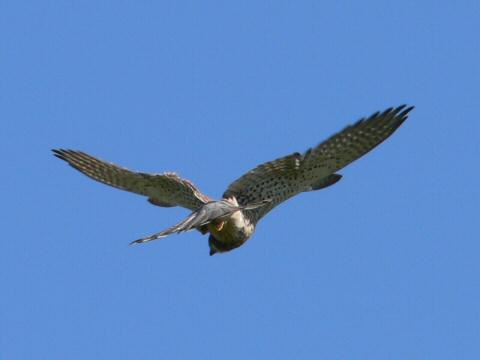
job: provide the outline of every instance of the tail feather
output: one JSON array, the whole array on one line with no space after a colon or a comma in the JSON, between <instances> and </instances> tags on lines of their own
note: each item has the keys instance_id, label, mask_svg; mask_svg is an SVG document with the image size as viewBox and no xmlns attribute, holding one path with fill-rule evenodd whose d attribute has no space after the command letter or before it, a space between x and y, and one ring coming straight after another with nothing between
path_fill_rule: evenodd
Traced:
<instances>
[{"instance_id":1,"label":"tail feather","mask_svg":"<svg viewBox=\"0 0 480 360\"><path fill-rule=\"evenodd\" d=\"M239 210L259 207L264 205L264 200L260 203L253 204L243 207L234 206L227 202L223 201L216 202L211 202L204 205L197 210L193 212L186 218L177 224L167 229L149 236L131 242L130 245L144 243L168 236L174 233L179 233L202 227L217 219L224 219Z\"/></svg>"},{"instance_id":2,"label":"tail feather","mask_svg":"<svg viewBox=\"0 0 480 360\"><path fill-rule=\"evenodd\" d=\"M195 217L195 213L193 213L189 216L183 220L179 223L165 230L137 240L131 242L130 245L134 245L143 243L151 241L168 236L174 233L178 233L188 231L194 228L189 225Z\"/></svg>"},{"instance_id":3,"label":"tail feather","mask_svg":"<svg viewBox=\"0 0 480 360\"><path fill-rule=\"evenodd\" d=\"M271 202L271 200L262 200L261 202L249 204L245 206L235 206L225 201L211 202L204 205L197 210L193 212L186 218L177 224L167 229L149 236L131 242L130 245L139 244L165 237L174 233L180 233L203 227L213 221L219 219L224 219L231 215L235 212L241 210L249 210L257 208Z\"/></svg>"}]
</instances>

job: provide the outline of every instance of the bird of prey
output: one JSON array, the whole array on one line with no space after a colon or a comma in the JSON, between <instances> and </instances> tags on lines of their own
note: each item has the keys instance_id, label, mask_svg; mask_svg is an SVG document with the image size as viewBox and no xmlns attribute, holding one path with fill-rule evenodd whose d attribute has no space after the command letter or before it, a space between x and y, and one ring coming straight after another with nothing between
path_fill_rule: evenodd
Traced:
<instances>
[{"instance_id":1,"label":"bird of prey","mask_svg":"<svg viewBox=\"0 0 480 360\"><path fill-rule=\"evenodd\" d=\"M163 207L181 206L191 210L191 214L179 223L165 230L135 241L130 244L143 243L170 235L195 229L204 234L209 233L209 243L210 255L230 251L244 244L252 235L260 219L276 206L299 193L319 190L335 184L343 177L336 172L364 155L389 137L407 118L413 107L402 106L375 113L367 118L363 118L304 153L297 152L257 166L230 184L219 201L215 201L201 192L191 181L183 179L174 173L151 174L131 171L125 168L106 162L80 151L57 149L52 150L55 156L65 161L74 168L95 180L114 187L146 196L151 204Z\"/></svg>"}]
</instances>

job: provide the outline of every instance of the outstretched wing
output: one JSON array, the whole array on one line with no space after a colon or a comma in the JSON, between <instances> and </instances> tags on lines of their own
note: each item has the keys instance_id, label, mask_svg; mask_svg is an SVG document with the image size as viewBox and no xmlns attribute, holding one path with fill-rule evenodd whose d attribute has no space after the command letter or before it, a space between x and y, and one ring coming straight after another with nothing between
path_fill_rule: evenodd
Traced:
<instances>
[{"instance_id":1,"label":"outstretched wing","mask_svg":"<svg viewBox=\"0 0 480 360\"><path fill-rule=\"evenodd\" d=\"M342 176L334 173L367 153L389 137L407 118L408 114L414 108L403 106L388 109L382 113L378 112L366 119L364 118L346 128L315 147L307 150L304 154L296 153L262 164L245 174L230 185L224 194L225 198L235 196L240 205L271 199L270 203L260 208L246 212L252 221L256 222L273 208L284 201L301 192L320 189L336 183Z\"/></svg>"},{"instance_id":2,"label":"outstretched wing","mask_svg":"<svg viewBox=\"0 0 480 360\"><path fill-rule=\"evenodd\" d=\"M82 152L71 150L55 149L53 151L55 156L65 161L74 168L95 180L114 187L146 196L152 204L164 207L181 206L193 210L197 209L210 200L207 196L201 193L192 182L181 178L176 173L150 174L139 172L134 172L122 167L101 160Z\"/></svg>"}]
</instances>

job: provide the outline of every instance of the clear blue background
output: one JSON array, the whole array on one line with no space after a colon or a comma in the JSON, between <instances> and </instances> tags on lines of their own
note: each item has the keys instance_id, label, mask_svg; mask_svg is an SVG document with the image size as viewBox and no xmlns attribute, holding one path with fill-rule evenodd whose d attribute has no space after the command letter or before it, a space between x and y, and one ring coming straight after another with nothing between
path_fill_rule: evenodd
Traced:
<instances>
[{"instance_id":1,"label":"clear blue background","mask_svg":"<svg viewBox=\"0 0 480 360\"><path fill-rule=\"evenodd\" d=\"M162 1L15 1L3 1L0 7L1 222L0 261L0 358L7 359L480 359L479 183L480 97L480 3L476 1L359 1ZM209 258L206 238L194 232L133 248L127 242L170 226L188 213L183 208L164 209L151 206L143 198L93 182L50 155L51 147L79 149L133 169L155 172L173 170L194 181L205 193L218 198L230 182L259 163L312 146L361 117L403 103L417 105L409 120L387 142L343 171L343 181L323 191L301 195L276 209L262 221L251 241L234 252Z\"/></svg>"}]
</instances>

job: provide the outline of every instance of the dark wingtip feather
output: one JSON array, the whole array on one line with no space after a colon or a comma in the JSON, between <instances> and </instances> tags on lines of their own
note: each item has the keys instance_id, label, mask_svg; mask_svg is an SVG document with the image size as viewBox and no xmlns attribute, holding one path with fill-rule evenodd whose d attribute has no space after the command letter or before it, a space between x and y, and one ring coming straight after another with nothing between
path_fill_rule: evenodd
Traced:
<instances>
[{"instance_id":1,"label":"dark wingtip feather","mask_svg":"<svg viewBox=\"0 0 480 360\"><path fill-rule=\"evenodd\" d=\"M80 155L85 154L79 151L68 149L63 149L59 148L61 149L52 149L53 155L58 158L67 162L75 168L74 163L78 162L79 156Z\"/></svg>"},{"instance_id":2,"label":"dark wingtip feather","mask_svg":"<svg viewBox=\"0 0 480 360\"><path fill-rule=\"evenodd\" d=\"M403 105L403 106L398 108L401 112L397 115L400 117L406 117L409 113L411 111L416 107L412 106L407 107L407 105Z\"/></svg>"},{"instance_id":3,"label":"dark wingtip feather","mask_svg":"<svg viewBox=\"0 0 480 360\"><path fill-rule=\"evenodd\" d=\"M368 122L378 117L381 113L382 112L378 111L374 113L371 116L364 120L366 121L363 122Z\"/></svg>"},{"instance_id":4,"label":"dark wingtip feather","mask_svg":"<svg viewBox=\"0 0 480 360\"><path fill-rule=\"evenodd\" d=\"M58 158L65 161L69 161L66 158L65 153L66 152L62 149L52 149L53 155Z\"/></svg>"},{"instance_id":5,"label":"dark wingtip feather","mask_svg":"<svg viewBox=\"0 0 480 360\"><path fill-rule=\"evenodd\" d=\"M129 246L133 246L138 245L145 242L143 239L138 239L140 240L136 240L129 243Z\"/></svg>"},{"instance_id":6,"label":"dark wingtip feather","mask_svg":"<svg viewBox=\"0 0 480 360\"><path fill-rule=\"evenodd\" d=\"M413 109L414 109L414 106L409 106L408 108L406 104L405 104L395 108L393 121L390 126L391 126L391 133L392 133L397 129L406 121L408 117L408 113Z\"/></svg>"},{"instance_id":7,"label":"dark wingtip feather","mask_svg":"<svg viewBox=\"0 0 480 360\"><path fill-rule=\"evenodd\" d=\"M383 116L392 112L394 109L395 108L391 107L387 109L382 112L381 116Z\"/></svg>"},{"instance_id":8,"label":"dark wingtip feather","mask_svg":"<svg viewBox=\"0 0 480 360\"><path fill-rule=\"evenodd\" d=\"M396 127L394 128L398 128L408 117L409 112L413 109L414 109L414 106L411 106L407 107L407 105L402 105L395 109Z\"/></svg>"}]
</instances>

